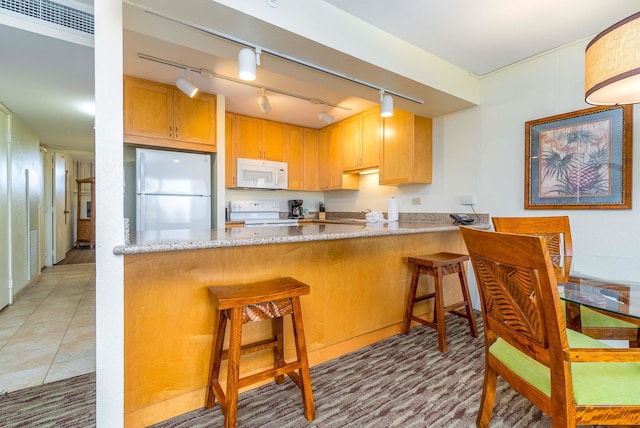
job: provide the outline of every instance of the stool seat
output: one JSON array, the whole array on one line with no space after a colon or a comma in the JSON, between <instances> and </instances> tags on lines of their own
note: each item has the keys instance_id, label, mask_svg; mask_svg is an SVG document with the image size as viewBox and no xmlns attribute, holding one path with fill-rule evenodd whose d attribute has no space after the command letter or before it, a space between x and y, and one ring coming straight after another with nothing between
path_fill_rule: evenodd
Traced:
<instances>
[{"instance_id":1,"label":"stool seat","mask_svg":"<svg viewBox=\"0 0 640 428\"><path fill-rule=\"evenodd\" d=\"M464 262L469 260L468 255L448 252L441 252L417 257L408 257L408 263L413 264L412 276L403 326L402 330L405 335L409 332L412 321L434 328L438 333L439 350L447 353L445 314L450 313L467 319L470 327L470 334L474 337L478 337L477 327L473 314L464 265ZM452 274L458 274L462 295L462 301L456 302L448 306L444 306L443 285L443 277ZM433 320L429 320L413 315L415 303L427 299L434 299ZM425 274L434 278L434 292L416 296L418 282L421 274ZM464 312L459 311L464 308Z\"/></svg>"},{"instance_id":2,"label":"stool seat","mask_svg":"<svg viewBox=\"0 0 640 428\"><path fill-rule=\"evenodd\" d=\"M218 399L225 417L225 428L235 427L237 422L238 389L272 378L278 383L283 383L285 374L291 378L301 390L305 417L311 422L315 417L315 412L299 296L310 293L309 285L289 277L244 284L213 286L208 288L210 297L217 311L214 329L215 336L211 356L210 370L205 407L210 409ZM273 368L239 378L240 356L272 348L274 363ZM241 346L242 325L249 322L261 321L271 319L273 326L273 338ZM287 363L284 358L283 318L286 314L292 316L293 333L297 359ZM226 393L222 388L219 381L221 361L228 358L227 370ZM230 321L229 348L224 352L223 347L227 320Z\"/></svg>"}]
</instances>

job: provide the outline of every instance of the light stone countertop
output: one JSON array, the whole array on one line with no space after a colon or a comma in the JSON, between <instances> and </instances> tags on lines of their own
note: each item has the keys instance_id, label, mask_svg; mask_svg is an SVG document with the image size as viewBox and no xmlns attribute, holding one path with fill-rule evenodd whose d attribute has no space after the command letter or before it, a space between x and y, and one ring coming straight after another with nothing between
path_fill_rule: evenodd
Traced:
<instances>
[{"instance_id":1,"label":"light stone countertop","mask_svg":"<svg viewBox=\"0 0 640 428\"><path fill-rule=\"evenodd\" d=\"M334 223L316 223L294 226L256 227L245 227L221 229L191 230L162 230L142 232L131 232L130 241L127 245L116 246L113 250L114 254L121 255L214 248L312 241L344 239L394 235L451 231L459 230L459 227L449 222L436 222L404 221L398 222L372 223L348 222L348 224ZM470 226L486 229L490 229L490 224L484 220Z\"/></svg>"}]
</instances>

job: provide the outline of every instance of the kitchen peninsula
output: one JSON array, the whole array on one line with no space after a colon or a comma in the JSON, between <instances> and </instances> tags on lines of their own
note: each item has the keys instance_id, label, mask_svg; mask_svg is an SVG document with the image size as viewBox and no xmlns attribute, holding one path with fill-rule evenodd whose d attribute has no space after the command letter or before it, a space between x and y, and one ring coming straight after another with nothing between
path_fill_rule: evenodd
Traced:
<instances>
[{"instance_id":1,"label":"kitchen peninsula","mask_svg":"<svg viewBox=\"0 0 640 428\"><path fill-rule=\"evenodd\" d=\"M394 223L356 224L316 223L300 226L149 232L132 236L129 244L114 248L114 254L124 255L125 346L125 426L145 426L203 407L213 332L214 311L208 296L207 286L258 281L275 277L291 276L310 285L311 294L301 298L310 364L314 365L327 361L400 332L411 273L406 257L442 251L467 253L459 231L444 215L439 221L419 222L402 220ZM270 354L266 352L246 356L241 367L241 373L254 372L273 363ZM244 326L243 340L251 341L268 334L268 323L249 323ZM285 321L286 355L291 356L294 352L289 320ZM422 302L421 313L431 312L430 302ZM483 215L477 227L488 227L488 216Z\"/></svg>"}]
</instances>

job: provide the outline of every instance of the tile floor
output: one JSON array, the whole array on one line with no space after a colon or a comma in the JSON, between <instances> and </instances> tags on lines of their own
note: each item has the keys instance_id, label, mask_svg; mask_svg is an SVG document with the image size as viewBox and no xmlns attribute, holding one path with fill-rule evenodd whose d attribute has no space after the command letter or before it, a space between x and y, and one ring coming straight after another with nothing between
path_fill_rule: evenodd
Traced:
<instances>
[{"instance_id":1,"label":"tile floor","mask_svg":"<svg viewBox=\"0 0 640 428\"><path fill-rule=\"evenodd\" d=\"M0 313L0 394L75 376L95 370L95 262L82 264L58 265L44 269L39 280L29 285L27 291L18 298L14 304L6 307Z\"/></svg>"}]
</instances>

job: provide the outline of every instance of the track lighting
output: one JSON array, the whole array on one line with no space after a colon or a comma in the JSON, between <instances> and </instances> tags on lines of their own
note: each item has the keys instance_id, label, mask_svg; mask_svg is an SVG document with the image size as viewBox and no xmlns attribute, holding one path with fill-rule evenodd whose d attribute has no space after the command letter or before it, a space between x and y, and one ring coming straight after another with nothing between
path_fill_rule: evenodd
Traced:
<instances>
[{"instance_id":1,"label":"track lighting","mask_svg":"<svg viewBox=\"0 0 640 428\"><path fill-rule=\"evenodd\" d=\"M324 108L322 112L319 113L318 118L327 124L331 124L333 122L334 118L326 112L326 104L324 104Z\"/></svg>"},{"instance_id":2,"label":"track lighting","mask_svg":"<svg viewBox=\"0 0 640 428\"><path fill-rule=\"evenodd\" d=\"M380 117L389 117L393 116L393 109L394 109L392 96L384 93L384 90L380 90Z\"/></svg>"},{"instance_id":3,"label":"track lighting","mask_svg":"<svg viewBox=\"0 0 640 428\"><path fill-rule=\"evenodd\" d=\"M255 51L249 48L244 48L239 51L238 57L238 77L242 80L248 81L252 81L256 79L256 65L260 65L260 58L261 50L257 48Z\"/></svg>"},{"instance_id":4,"label":"track lighting","mask_svg":"<svg viewBox=\"0 0 640 428\"><path fill-rule=\"evenodd\" d=\"M187 68L187 79L181 78L177 79L176 86L186 95L191 98L198 92L199 88L190 82L190 70L191 69Z\"/></svg>"},{"instance_id":5,"label":"track lighting","mask_svg":"<svg viewBox=\"0 0 640 428\"><path fill-rule=\"evenodd\" d=\"M258 98L258 103L259 107L263 114L264 113L269 113L271 110L271 108L269 100L265 94L265 91L263 87L262 89L262 93Z\"/></svg>"}]
</instances>

